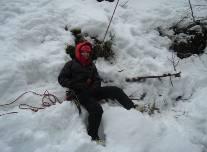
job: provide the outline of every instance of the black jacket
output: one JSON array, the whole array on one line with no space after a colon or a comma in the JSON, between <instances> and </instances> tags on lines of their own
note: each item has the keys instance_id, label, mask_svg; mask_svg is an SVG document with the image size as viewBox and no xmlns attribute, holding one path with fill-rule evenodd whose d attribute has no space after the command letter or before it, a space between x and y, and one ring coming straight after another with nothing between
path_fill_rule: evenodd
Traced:
<instances>
[{"instance_id":1,"label":"black jacket","mask_svg":"<svg viewBox=\"0 0 207 152\"><path fill-rule=\"evenodd\" d=\"M91 89L96 88L101 86L101 78L100 78L96 68L95 64L93 63L87 66L84 66L79 63L76 59L73 59L65 64L58 77L58 82L59 82L61 86L72 89L75 91L81 91L84 89ZM88 84L87 85L87 80L90 79L92 83Z\"/></svg>"}]
</instances>

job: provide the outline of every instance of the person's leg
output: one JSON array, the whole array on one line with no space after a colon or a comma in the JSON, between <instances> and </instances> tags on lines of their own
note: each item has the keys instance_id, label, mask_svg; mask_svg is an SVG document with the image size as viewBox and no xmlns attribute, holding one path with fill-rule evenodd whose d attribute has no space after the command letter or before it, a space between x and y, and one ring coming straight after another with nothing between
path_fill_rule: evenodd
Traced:
<instances>
[{"instance_id":1,"label":"person's leg","mask_svg":"<svg viewBox=\"0 0 207 152\"><path fill-rule=\"evenodd\" d=\"M94 96L100 99L108 99L106 98L112 99L116 99L122 106L123 104L123 107L129 110L129 109L134 108L135 108L135 105L124 92L123 90L115 86L104 86L106 87L101 87L96 89L95 91L94 89Z\"/></svg>"},{"instance_id":2,"label":"person's leg","mask_svg":"<svg viewBox=\"0 0 207 152\"><path fill-rule=\"evenodd\" d=\"M81 93L78 96L80 103L85 107L89 114L88 119L88 134L92 137L92 141L93 140L99 139L98 133L98 129L100 125L101 120L103 112L103 110L101 106L92 95L90 92L91 91L85 91Z\"/></svg>"}]
</instances>

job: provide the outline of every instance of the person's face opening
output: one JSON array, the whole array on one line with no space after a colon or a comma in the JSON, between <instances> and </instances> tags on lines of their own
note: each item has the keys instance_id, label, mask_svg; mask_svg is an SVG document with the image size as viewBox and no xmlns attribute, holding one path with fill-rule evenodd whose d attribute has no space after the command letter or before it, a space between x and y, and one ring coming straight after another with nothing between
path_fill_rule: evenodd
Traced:
<instances>
[{"instance_id":1,"label":"person's face opening","mask_svg":"<svg viewBox=\"0 0 207 152\"><path fill-rule=\"evenodd\" d=\"M85 51L81 51L81 57L82 55L85 59L89 59L90 55L90 53Z\"/></svg>"}]
</instances>

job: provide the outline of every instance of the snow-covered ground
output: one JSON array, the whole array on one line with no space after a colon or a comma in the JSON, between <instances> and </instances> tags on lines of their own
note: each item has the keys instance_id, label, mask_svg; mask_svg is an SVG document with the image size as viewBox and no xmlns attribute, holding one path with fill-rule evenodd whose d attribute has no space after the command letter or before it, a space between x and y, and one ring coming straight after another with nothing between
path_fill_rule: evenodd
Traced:
<instances>
[{"instance_id":1,"label":"snow-covered ground","mask_svg":"<svg viewBox=\"0 0 207 152\"><path fill-rule=\"evenodd\" d=\"M31 94L26 95L15 103L6 107L0 107L0 114L15 111L19 113L0 117L0 152L100 152L179 152L183 151L192 152L207 152L207 104L206 100L207 84L207 55L195 56L181 60L175 72L169 59L172 54L168 49L171 41L166 37L161 37L155 29L159 26L167 27L177 22L184 16L190 15L188 0L129 0L121 0L109 31L116 36L113 47L116 57L112 64L100 58L95 62L103 79L115 80L110 85L120 86L127 94L139 98L143 93L147 93L143 103L154 103L161 109L161 113L157 113L151 116L132 110L128 111L117 104L103 103L104 112L99 134L106 134L106 146L104 147L92 142L86 132L87 113L83 108L83 113L80 117L76 108L71 102L65 102L47 108L36 113L18 108L19 103L25 103L36 106L41 105L41 98ZM57 82L57 77L65 62L70 59L64 50L67 43L74 44L74 38L70 32L63 29L67 25L70 29L78 27L92 36L97 36L102 40L116 2L111 3L104 1L100 3L94 0L0 0L0 104L8 103L12 101L22 93L30 90L42 93L47 90L63 100L65 91ZM161 80L154 79L141 83L128 83L123 80L128 77L151 75L159 75L165 73L173 73L181 71L181 78L172 78L173 87L168 77ZM206 0L193 1L194 4L205 4ZM195 15L205 16L207 12L203 10ZM180 96L185 100L175 101Z\"/></svg>"}]
</instances>

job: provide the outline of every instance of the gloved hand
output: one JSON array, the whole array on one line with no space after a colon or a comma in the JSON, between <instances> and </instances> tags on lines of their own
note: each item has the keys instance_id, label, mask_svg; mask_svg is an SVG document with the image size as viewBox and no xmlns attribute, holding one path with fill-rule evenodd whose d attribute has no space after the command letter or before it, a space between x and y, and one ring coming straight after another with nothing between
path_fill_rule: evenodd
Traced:
<instances>
[{"instance_id":1,"label":"gloved hand","mask_svg":"<svg viewBox=\"0 0 207 152\"><path fill-rule=\"evenodd\" d=\"M79 90L86 89L88 87L86 83L76 83L71 87L76 90L76 89Z\"/></svg>"},{"instance_id":2,"label":"gloved hand","mask_svg":"<svg viewBox=\"0 0 207 152\"><path fill-rule=\"evenodd\" d=\"M86 85L89 86L92 84L92 81L89 77L86 81Z\"/></svg>"}]
</instances>

